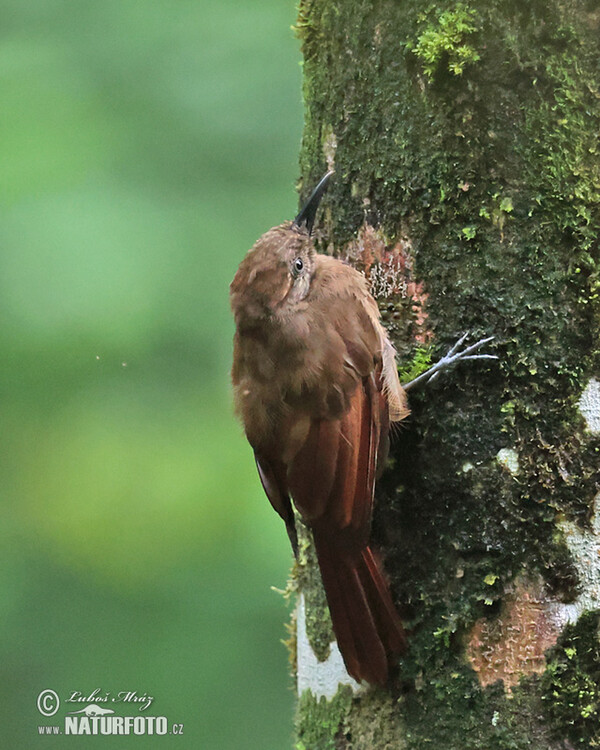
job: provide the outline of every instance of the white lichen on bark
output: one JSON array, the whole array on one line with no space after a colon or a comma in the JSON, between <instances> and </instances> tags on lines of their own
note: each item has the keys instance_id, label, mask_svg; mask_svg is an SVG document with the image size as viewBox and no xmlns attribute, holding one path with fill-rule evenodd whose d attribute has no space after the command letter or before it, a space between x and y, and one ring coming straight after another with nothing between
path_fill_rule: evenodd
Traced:
<instances>
[{"instance_id":1,"label":"white lichen on bark","mask_svg":"<svg viewBox=\"0 0 600 750\"><path fill-rule=\"evenodd\" d=\"M304 595L300 594L297 607L297 687L298 695L302 695L305 690L310 690L317 699L323 696L329 701L336 694L340 685L350 685L354 691L360 690L360 686L347 672L337 644L334 640L330 645L330 653L326 661L318 661L309 641L306 628L306 609Z\"/></svg>"},{"instance_id":2,"label":"white lichen on bark","mask_svg":"<svg viewBox=\"0 0 600 750\"><path fill-rule=\"evenodd\" d=\"M578 595L574 602L560 605L560 617L565 622L575 623L584 612L600 608L600 492L594 498L593 514L590 527L586 529L569 520L561 520L558 525L562 532L573 559L579 578ZM592 377L579 398L579 409L586 423L587 430L594 435L600 434L600 381Z\"/></svg>"},{"instance_id":3,"label":"white lichen on bark","mask_svg":"<svg viewBox=\"0 0 600 750\"><path fill-rule=\"evenodd\" d=\"M587 427L590 432L595 435L600 434L600 382L594 378L591 378L587 386L580 397L579 404L580 411L586 422Z\"/></svg>"},{"instance_id":4,"label":"white lichen on bark","mask_svg":"<svg viewBox=\"0 0 600 750\"><path fill-rule=\"evenodd\" d=\"M582 529L574 522L564 520L559 525L565 536L565 540L573 558L579 577L579 593L577 599L572 603L563 605L563 613L567 621L575 622L583 612L600 608L600 492L594 499L594 511L590 529Z\"/></svg>"},{"instance_id":5,"label":"white lichen on bark","mask_svg":"<svg viewBox=\"0 0 600 750\"><path fill-rule=\"evenodd\" d=\"M503 466L514 476L519 473L519 459L517 451L512 448L503 448L498 451L496 457L497 461Z\"/></svg>"},{"instance_id":6,"label":"white lichen on bark","mask_svg":"<svg viewBox=\"0 0 600 750\"><path fill-rule=\"evenodd\" d=\"M583 612L600 608L600 492L595 497L591 523L588 529L581 528L578 524L568 520L562 520L559 524L579 575L579 594L573 603L562 605L562 615L567 622L576 622ZM594 435L600 434L600 382L592 377L579 399L579 409L586 423L587 429Z\"/></svg>"}]
</instances>

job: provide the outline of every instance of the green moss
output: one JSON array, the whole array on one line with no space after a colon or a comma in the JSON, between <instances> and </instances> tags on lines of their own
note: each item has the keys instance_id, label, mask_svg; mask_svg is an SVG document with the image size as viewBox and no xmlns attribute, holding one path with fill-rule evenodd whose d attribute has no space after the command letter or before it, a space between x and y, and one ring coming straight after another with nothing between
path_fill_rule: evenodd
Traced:
<instances>
[{"instance_id":1,"label":"green moss","mask_svg":"<svg viewBox=\"0 0 600 750\"><path fill-rule=\"evenodd\" d=\"M371 750L375 747L393 747L397 750L403 750L406 746L402 739L403 733L402 719L398 708L397 699L381 689L371 689L363 692L356 697L349 686L340 688L331 701L327 701L324 697L318 699L309 691L305 691L299 700L296 721L297 739L295 750Z\"/></svg>"},{"instance_id":2,"label":"green moss","mask_svg":"<svg viewBox=\"0 0 600 750\"><path fill-rule=\"evenodd\" d=\"M420 16L420 20L427 22L427 26L419 35L415 46L410 45L409 49L421 60L425 74L431 79L437 70L444 62L446 69L455 75L461 75L468 64L476 62L480 59L480 55L469 42L473 33L477 31L477 26L475 22L476 12L462 3L458 3L452 10L437 11L434 23L430 20L433 10Z\"/></svg>"},{"instance_id":3,"label":"green moss","mask_svg":"<svg viewBox=\"0 0 600 750\"><path fill-rule=\"evenodd\" d=\"M407 746L405 739L405 728L403 718L398 706L398 700L386 691L379 689L369 691L359 697L355 697L346 713L338 739L337 750L372 750L377 747L388 748L396 750L404 750Z\"/></svg>"},{"instance_id":4,"label":"green moss","mask_svg":"<svg viewBox=\"0 0 600 750\"><path fill-rule=\"evenodd\" d=\"M515 688L511 697L507 697L500 682L482 691L473 673L459 660L444 661L438 657L434 660L426 662L417 676L416 689L407 693L401 700L400 707L405 721L407 748L414 750L430 747L436 750L508 750L551 750L555 747L549 731L538 723L542 709L536 680L529 680Z\"/></svg>"},{"instance_id":5,"label":"green moss","mask_svg":"<svg viewBox=\"0 0 600 750\"><path fill-rule=\"evenodd\" d=\"M418 346L415 351L411 361L403 365L399 370L399 374L400 382L405 384L416 378L430 367L432 362L432 354L431 347Z\"/></svg>"},{"instance_id":6,"label":"green moss","mask_svg":"<svg viewBox=\"0 0 600 750\"><path fill-rule=\"evenodd\" d=\"M298 702L296 720L296 731L297 741L295 745L295 750L339 750L339 746L336 740L352 702L352 690L348 686L339 689L336 695L328 702L324 696L318 699L309 691L305 691L300 697Z\"/></svg>"},{"instance_id":7,"label":"green moss","mask_svg":"<svg viewBox=\"0 0 600 750\"><path fill-rule=\"evenodd\" d=\"M559 737L567 737L574 746L583 748L600 747L600 612L583 614L576 625L569 625L565 630L556 647L551 650L548 659L548 667L544 675L542 683L544 707L552 727Z\"/></svg>"}]
</instances>

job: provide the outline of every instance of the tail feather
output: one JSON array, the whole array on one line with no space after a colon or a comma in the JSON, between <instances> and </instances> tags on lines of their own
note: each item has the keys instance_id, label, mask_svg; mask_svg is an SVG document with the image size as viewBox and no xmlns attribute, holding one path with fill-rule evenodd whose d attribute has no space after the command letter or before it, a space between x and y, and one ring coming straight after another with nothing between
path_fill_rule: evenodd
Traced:
<instances>
[{"instance_id":1,"label":"tail feather","mask_svg":"<svg viewBox=\"0 0 600 750\"><path fill-rule=\"evenodd\" d=\"M395 657L405 650L406 640L401 621L394 606L388 586L378 565L368 547L364 549L355 565L350 564L343 558L332 554L317 544L317 553L335 635L348 672L355 679L383 685L388 681L389 673Z\"/></svg>"},{"instance_id":2,"label":"tail feather","mask_svg":"<svg viewBox=\"0 0 600 750\"><path fill-rule=\"evenodd\" d=\"M371 610L376 618L378 631L385 635L383 639L389 653L396 655L404 653L407 647L407 639L403 625L392 599L388 584L383 575L381 569L370 548L366 547L361 555L365 565L358 568L362 583L367 594L368 599L371 604Z\"/></svg>"}]
</instances>

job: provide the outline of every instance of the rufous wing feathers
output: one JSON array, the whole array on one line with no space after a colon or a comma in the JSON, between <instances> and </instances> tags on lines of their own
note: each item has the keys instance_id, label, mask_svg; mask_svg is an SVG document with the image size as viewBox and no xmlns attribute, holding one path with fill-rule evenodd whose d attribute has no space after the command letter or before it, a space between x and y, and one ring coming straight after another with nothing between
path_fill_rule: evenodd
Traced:
<instances>
[{"instance_id":1,"label":"rufous wing feathers","mask_svg":"<svg viewBox=\"0 0 600 750\"><path fill-rule=\"evenodd\" d=\"M405 649L405 637L401 621L394 606L388 585L368 545L372 510L374 486L383 427L387 428L386 399L376 375L372 372L355 390L348 410L339 420L314 420L306 440L288 470L288 486L301 515L313 531L317 555L337 641L349 673L356 679L382 685L387 681L393 658Z\"/></svg>"}]
</instances>

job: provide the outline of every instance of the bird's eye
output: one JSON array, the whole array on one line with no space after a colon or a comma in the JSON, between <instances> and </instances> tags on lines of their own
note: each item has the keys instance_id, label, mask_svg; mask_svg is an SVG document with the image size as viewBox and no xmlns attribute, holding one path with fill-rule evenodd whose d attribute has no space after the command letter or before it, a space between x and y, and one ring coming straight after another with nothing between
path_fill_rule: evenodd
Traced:
<instances>
[{"instance_id":1,"label":"bird's eye","mask_svg":"<svg viewBox=\"0 0 600 750\"><path fill-rule=\"evenodd\" d=\"M304 268L304 264L302 259L299 257L293 261L292 267L293 269L293 274L296 276L300 274Z\"/></svg>"}]
</instances>

